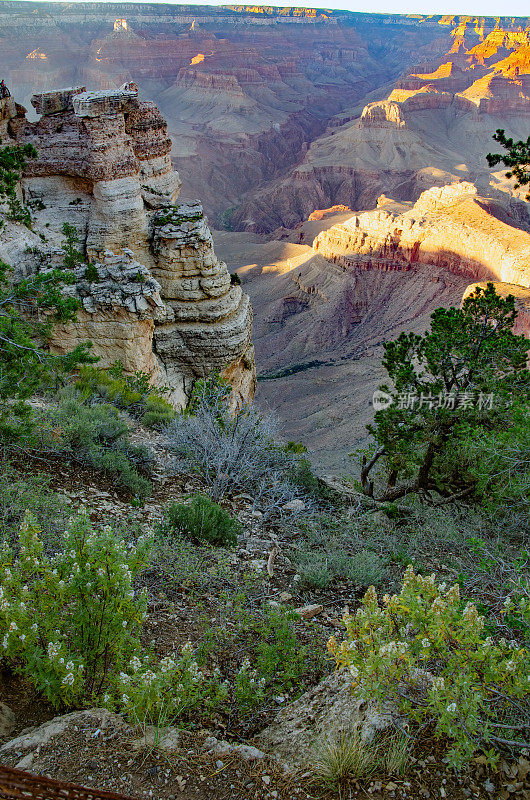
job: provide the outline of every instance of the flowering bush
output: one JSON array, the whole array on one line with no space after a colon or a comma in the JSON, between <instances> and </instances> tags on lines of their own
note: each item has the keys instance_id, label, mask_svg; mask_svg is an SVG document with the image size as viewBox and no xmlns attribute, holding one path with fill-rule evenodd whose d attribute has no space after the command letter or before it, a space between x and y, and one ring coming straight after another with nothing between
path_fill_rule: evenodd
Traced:
<instances>
[{"instance_id":1,"label":"flowering bush","mask_svg":"<svg viewBox=\"0 0 530 800\"><path fill-rule=\"evenodd\" d=\"M16 670L25 674L53 705L79 703L84 698L98 698L140 648L139 630L146 613L146 594L133 591L133 578L145 562L150 543L146 538L136 546L128 546L117 538L109 527L95 533L87 516L76 516L69 521L58 552L52 556L45 555L36 522L28 514L22 523L15 546L4 545L0 551L0 654Z\"/></svg>"},{"instance_id":2,"label":"flowering bush","mask_svg":"<svg viewBox=\"0 0 530 800\"><path fill-rule=\"evenodd\" d=\"M344 616L347 639L339 644L333 636L327 644L338 665L349 668L356 693L366 698L391 699L402 712L421 723L434 722L437 734L453 740L447 757L453 766L460 766L480 746L489 746L488 756L494 762L498 745L528 747L529 719L530 662L528 650L514 641L509 643L502 639L497 644L485 635L485 621L472 603L462 606L458 586L436 585L434 575L423 577L408 566L400 595L384 596L380 607L374 587L370 587L355 614ZM530 622L530 603L525 598L519 611ZM507 599L505 611L510 613L513 602Z\"/></svg>"},{"instance_id":3,"label":"flowering bush","mask_svg":"<svg viewBox=\"0 0 530 800\"><path fill-rule=\"evenodd\" d=\"M188 642L183 646L181 655L174 654L166 656L154 668L150 657L133 656L124 670L118 676L115 687L115 699L109 692L102 698L107 707L121 707L132 719L154 724L158 722L161 708L163 707L165 716L172 719L181 716L195 707L200 706L202 712L220 704L227 697L228 691L227 686L220 682L217 675L208 678L200 670L194 657L192 644Z\"/></svg>"},{"instance_id":4,"label":"flowering bush","mask_svg":"<svg viewBox=\"0 0 530 800\"><path fill-rule=\"evenodd\" d=\"M258 678L258 670L251 667L250 659L246 657L235 675L233 685L233 695L236 703L241 712L246 713L264 701L266 693L265 688L267 679L263 676Z\"/></svg>"}]
</instances>

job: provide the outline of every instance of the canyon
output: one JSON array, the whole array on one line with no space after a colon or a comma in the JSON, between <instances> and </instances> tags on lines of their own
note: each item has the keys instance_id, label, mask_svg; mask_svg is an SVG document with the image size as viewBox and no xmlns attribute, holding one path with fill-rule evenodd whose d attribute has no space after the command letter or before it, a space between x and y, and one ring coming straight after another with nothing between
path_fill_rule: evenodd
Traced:
<instances>
[{"instance_id":1,"label":"canyon","mask_svg":"<svg viewBox=\"0 0 530 800\"><path fill-rule=\"evenodd\" d=\"M381 197L378 208L355 215L343 210L306 222L282 240L269 238L266 243L258 234L216 233L216 247L223 257L244 265L237 270L257 310L253 333L258 369L258 401L279 413L289 438L306 442L321 473L352 473L350 454L367 442L366 426L373 418L372 395L386 377L381 364L384 342L396 338L402 330L420 332L427 330L432 311L439 306L458 305L476 286L492 280L501 295L514 294L519 312L515 332L530 336L530 223L524 231L500 204L478 194L475 186L467 182L426 190L414 205Z\"/></svg>"},{"instance_id":2,"label":"canyon","mask_svg":"<svg viewBox=\"0 0 530 800\"><path fill-rule=\"evenodd\" d=\"M174 164L184 183L184 199L200 198L213 224L227 223L238 229L268 230L305 219L312 210L335 204L326 196L346 192L346 184L363 180L362 170L373 173L364 153L358 152L360 175L352 182L352 164L340 154L338 162L322 158L332 136L337 149L348 132L347 118L358 116L374 91L378 102L414 63L442 60L458 37L451 35L465 27L467 47L481 39L474 26L457 17L392 15L236 6L225 7L79 3L69 4L18 2L0 2L0 72L21 103L29 108L31 95L65 86L86 85L89 90L110 90L132 80L139 85L140 98L154 101L167 121ZM529 20L482 20L483 37L498 24L511 28L525 27ZM270 184L287 177L293 187L290 193L280 186L281 201ZM348 150L355 149L355 142L348 142Z\"/></svg>"},{"instance_id":3,"label":"canyon","mask_svg":"<svg viewBox=\"0 0 530 800\"><path fill-rule=\"evenodd\" d=\"M250 344L250 296L254 310L253 340L258 374L257 401L280 416L287 438L304 441L319 472L351 472L350 453L366 442L365 425L373 416L372 393L385 377L381 368L382 344L405 330L424 331L434 307L458 304L477 282L494 281L500 293L516 295L519 312L516 331L528 334L530 313L530 215L523 189L515 189L502 168L488 168L485 155L498 149L491 137L498 127L517 139L527 139L530 126L530 18L393 15L239 6L216 7L81 3L68 4L0 2L0 74L29 113L17 109L9 124L17 140L33 142L42 154L25 179L26 198L48 208L35 212L51 240L60 245L58 219L74 223L105 284L139 265L147 270L154 285L141 284L114 305L154 333L141 358L146 369L170 376L183 404L194 379L213 366L226 367L240 401L254 392L253 351ZM126 110L119 137L104 115L90 117L90 96L108 97L133 81L138 87L134 110ZM83 297L86 325L108 325L108 297L119 294L113 283L105 297L93 287ZM59 86L87 87L87 100L70 98L68 108L45 108ZM124 359L139 351L123 326L107 330L108 342L121 340ZM80 157L80 119L95 144ZM176 201L183 185L175 220L163 209ZM63 331L64 343L78 341L71 331ZM132 141L124 150L122 133ZM202 213L212 220L211 234Z\"/></svg>"}]
</instances>

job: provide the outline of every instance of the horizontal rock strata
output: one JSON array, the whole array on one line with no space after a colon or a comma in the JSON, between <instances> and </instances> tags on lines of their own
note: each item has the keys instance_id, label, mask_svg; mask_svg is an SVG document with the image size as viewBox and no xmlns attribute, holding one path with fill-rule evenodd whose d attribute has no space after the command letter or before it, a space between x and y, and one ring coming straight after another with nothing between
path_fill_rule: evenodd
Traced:
<instances>
[{"instance_id":1,"label":"horizontal rock strata","mask_svg":"<svg viewBox=\"0 0 530 800\"><path fill-rule=\"evenodd\" d=\"M35 95L31 101L42 117L35 123L27 122L24 110L8 97L0 101L0 120L4 119L10 142L31 143L38 149L38 158L29 162L22 184L25 199L33 208L34 227L50 240L32 266L24 252L33 234L28 234L17 249L16 239L5 229L3 248L23 272L63 263L62 227L66 221L75 228L90 267L81 264L76 270L76 285L66 290L78 297L82 305L76 323L56 326L53 347L56 352L65 352L80 342L90 340L103 368L120 359L128 372L147 371L155 382L172 386L175 405L185 406L195 380L218 370L233 384L233 404L249 401L255 390L254 352L251 343L252 311L249 298L231 280L226 264L215 257L212 237L200 203L175 203L180 189L180 177L173 170L170 157L171 143L164 118L152 103L139 101L137 86L129 83L120 88L88 93L83 86Z\"/></svg>"},{"instance_id":2,"label":"horizontal rock strata","mask_svg":"<svg viewBox=\"0 0 530 800\"><path fill-rule=\"evenodd\" d=\"M489 279L530 287L530 234L507 224L495 216L487 200L477 196L475 187L467 182L424 191L412 209L402 214L393 214L381 209L356 215L345 222L319 234L313 244L313 249L327 259L346 269L351 268L390 270L408 270L419 264L428 264L443 268L454 274L465 275L480 280Z\"/></svg>"}]
</instances>

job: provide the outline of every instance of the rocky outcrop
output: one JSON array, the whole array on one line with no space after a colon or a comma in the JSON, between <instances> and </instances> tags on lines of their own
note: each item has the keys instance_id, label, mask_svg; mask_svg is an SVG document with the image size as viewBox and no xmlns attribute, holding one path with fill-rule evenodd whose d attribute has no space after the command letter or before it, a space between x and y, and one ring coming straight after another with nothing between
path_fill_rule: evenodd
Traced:
<instances>
[{"instance_id":1,"label":"rocky outcrop","mask_svg":"<svg viewBox=\"0 0 530 800\"><path fill-rule=\"evenodd\" d=\"M326 679L280 711L273 723L259 734L254 740L258 747L269 753L286 769L290 771L307 770L311 765L314 755L312 751L322 737L331 737L338 735L353 736L357 731L364 741L370 742L377 733L389 728L397 717L396 713L389 708L384 709L353 696L351 677L347 671L342 670L333 673Z\"/></svg>"},{"instance_id":2,"label":"rocky outcrop","mask_svg":"<svg viewBox=\"0 0 530 800\"><path fill-rule=\"evenodd\" d=\"M73 292L83 304L75 324L56 326L52 347L61 353L88 339L103 368L120 359L128 372L147 371L155 383L170 384L176 406L185 406L195 380L214 371L222 372L233 386L233 403L250 400L255 390L254 352L250 341L252 318L251 302L238 285L232 285L226 264L216 257L206 218L198 202L176 204L181 179L172 167L166 123L153 103L139 101L136 84L125 84L121 89L89 92L82 87L36 95L31 102L42 117L35 123L27 122L24 111L8 98L0 103L10 141L34 144L40 156L29 164L21 184L26 202L33 208L34 228L50 241L45 248L35 234L28 233L19 240L8 225L3 233L0 248L23 273L62 261L62 228L65 222L74 226L91 269L80 266ZM32 266L25 252L28 246L43 251Z\"/></svg>"},{"instance_id":3,"label":"rocky outcrop","mask_svg":"<svg viewBox=\"0 0 530 800\"><path fill-rule=\"evenodd\" d=\"M344 268L378 269L386 271L409 270L420 264L437 266L457 275L464 275L481 280L489 279L530 287L530 234L507 224L492 213L490 201L478 197L476 187L472 184L464 182L425 191L411 210L401 214L395 214L379 209L354 216L349 220L318 235L313 244L314 251Z\"/></svg>"},{"instance_id":4,"label":"rocky outcrop","mask_svg":"<svg viewBox=\"0 0 530 800\"><path fill-rule=\"evenodd\" d=\"M60 92L43 93L32 98L33 105L43 116L35 123L29 123L21 113L11 121L12 136L20 143L32 143L36 148L40 157L29 164L23 184L28 202L48 204L67 199L70 206L69 219L82 233L88 257L97 257L106 249L117 250L127 246L143 259L149 261L148 233L149 229L148 209L170 204L178 197L180 186L178 174L173 171L170 155L171 145L165 122L153 104L139 102L137 86L129 84L120 89L87 93L83 87ZM48 214L41 220L58 229L64 220L63 215Z\"/></svg>"}]
</instances>

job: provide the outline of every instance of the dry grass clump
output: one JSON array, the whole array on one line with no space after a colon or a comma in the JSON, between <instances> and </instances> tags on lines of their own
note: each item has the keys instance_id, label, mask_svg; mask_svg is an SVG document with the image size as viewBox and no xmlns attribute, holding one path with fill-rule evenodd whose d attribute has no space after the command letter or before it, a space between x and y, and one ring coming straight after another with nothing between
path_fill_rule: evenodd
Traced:
<instances>
[{"instance_id":1,"label":"dry grass clump","mask_svg":"<svg viewBox=\"0 0 530 800\"><path fill-rule=\"evenodd\" d=\"M376 745L363 741L358 730L351 732L333 731L320 738L313 747L313 756L311 768L317 782L329 785L337 785L349 777L364 778L368 777L375 772L379 764L379 753Z\"/></svg>"},{"instance_id":2,"label":"dry grass clump","mask_svg":"<svg viewBox=\"0 0 530 800\"><path fill-rule=\"evenodd\" d=\"M335 730L324 735L313 745L311 768L315 782L329 786L338 786L348 779L366 779L378 772L382 773L386 776L402 776L405 772L410 752L410 739L400 731L393 732L382 740L369 742L363 740L358 730L348 732Z\"/></svg>"}]
</instances>

